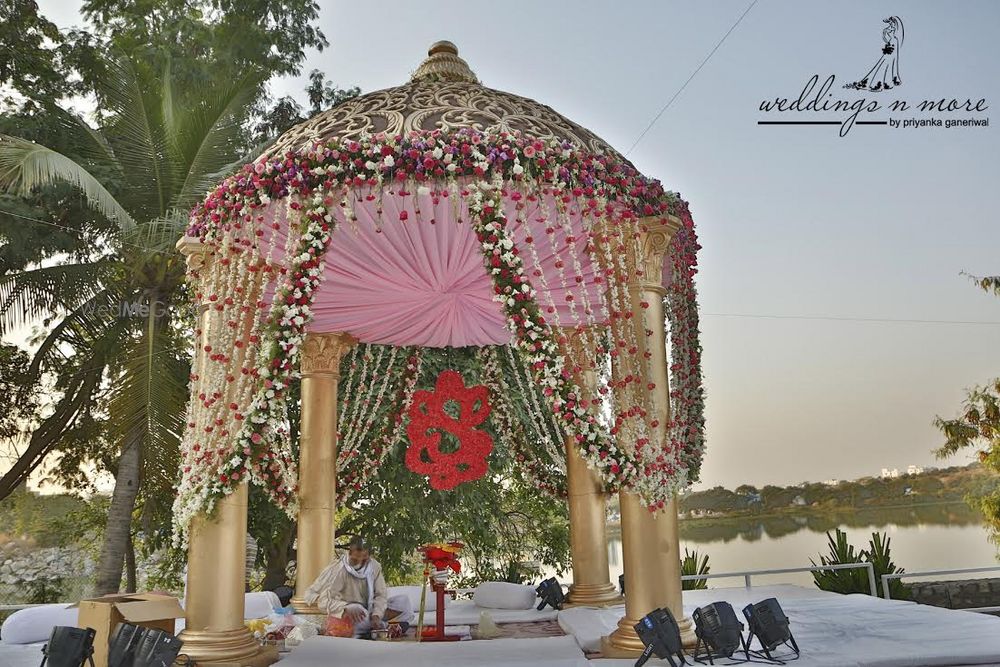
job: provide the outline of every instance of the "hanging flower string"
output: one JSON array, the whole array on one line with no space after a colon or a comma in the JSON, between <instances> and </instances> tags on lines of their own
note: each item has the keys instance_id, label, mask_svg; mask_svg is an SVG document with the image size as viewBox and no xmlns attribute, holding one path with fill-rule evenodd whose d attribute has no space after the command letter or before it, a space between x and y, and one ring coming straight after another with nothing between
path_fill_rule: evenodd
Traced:
<instances>
[{"instance_id":1,"label":"hanging flower string","mask_svg":"<svg viewBox=\"0 0 1000 667\"><path fill-rule=\"evenodd\" d=\"M683 225L673 238L670 257L671 281L664 296L664 305L671 342L671 353L669 363L671 420L668 426L670 447L679 452L682 465L686 468L689 482L698 482L705 445L704 391L701 367L701 352L697 298L694 280L697 270L697 252L700 248L692 218L686 203L682 202L675 212Z\"/></svg>"},{"instance_id":2,"label":"hanging flower string","mask_svg":"<svg viewBox=\"0 0 1000 667\"><path fill-rule=\"evenodd\" d=\"M476 233L480 243L487 271L493 279L495 298L502 306L519 352L532 370L535 381L551 405L566 431L575 438L585 459L606 478L618 485L632 485L636 472L635 464L602 431L596 418L579 403L577 388L573 385L549 326L539 309L534 288L524 274L522 261L512 239L508 235L501 197L502 180L494 183L470 184L470 208Z\"/></svg>"},{"instance_id":3,"label":"hanging flower string","mask_svg":"<svg viewBox=\"0 0 1000 667\"><path fill-rule=\"evenodd\" d=\"M583 152L569 142L463 129L452 133L415 131L405 136L373 135L262 158L221 183L193 212L187 235L201 241L217 266L225 262L225 268L190 272L200 303L211 302L227 323L260 322L239 350L214 350L199 361L207 369L194 383L183 447L182 476L175 505L176 534L181 539L193 515L211 510L216 500L249 479L265 487L272 498L294 512L295 473L287 436L286 390L297 371L298 352L312 314L310 307L322 275L323 258L337 221L354 221L354 202L374 201L380 210L384 188L450 198L455 211L468 204L487 267L520 352L564 429L575 437L585 459L599 471L611 487L628 485L655 506L687 482L687 468L696 466L702 450L701 422L684 422L701 414L694 404L675 414L676 455L680 462L672 477L662 468L635 461L580 404L568 369L564 369L555 341L506 225L502 200L520 194L557 201L559 217L586 210L589 257L604 228L631 240L639 217L664 216L687 211L680 199L613 157ZM620 305L609 304L610 330L620 332L608 352L626 354L636 347ZM688 314L684 319L690 326L681 334L689 354L673 358L689 379L696 374L697 325ZM252 290L236 291L246 276L259 276L264 283L276 285L269 318L263 315L268 305ZM282 226L273 213L283 199L290 231L284 248L278 249L270 230ZM629 280L616 253L601 279L612 289L616 279ZM617 407L618 417L643 422L645 409ZM567 284L581 273L571 256L572 274L560 271L557 282ZM676 270L689 271L694 257L685 252ZM696 404L700 399L688 384L685 391ZM403 222L380 220L379 225Z\"/></svg>"},{"instance_id":4,"label":"hanging flower string","mask_svg":"<svg viewBox=\"0 0 1000 667\"><path fill-rule=\"evenodd\" d=\"M405 427L404 417L413 401L415 390L422 368L423 348L407 348L404 352L407 356L406 365L398 381L393 403L394 407L385 418L386 422L367 449L344 453L338 458L337 503L344 503L369 480L380 468L388 454L404 439Z\"/></svg>"},{"instance_id":5,"label":"hanging flower string","mask_svg":"<svg viewBox=\"0 0 1000 667\"><path fill-rule=\"evenodd\" d=\"M565 458L556 451L554 456L547 446L533 451L528 441L527 426L514 418L510 403L513 398L518 396L506 382L500 363L499 354L496 346L484 346L477 352L482 368L483 381L487 384L494 409L493 416L497 426L496 430L507 451L513 454L517 462L516 471L525 473L529 481L552 497L566 498L566 481ZM532 440L540 440L537 435Z\"/></svg>"}]
</instances>

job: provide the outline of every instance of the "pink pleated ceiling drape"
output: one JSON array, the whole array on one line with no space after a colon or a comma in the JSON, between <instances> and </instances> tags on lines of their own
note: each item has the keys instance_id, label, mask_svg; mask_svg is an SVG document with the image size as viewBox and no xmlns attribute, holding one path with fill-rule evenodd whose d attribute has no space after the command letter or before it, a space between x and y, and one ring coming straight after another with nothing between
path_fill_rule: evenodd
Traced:
<instances>
[{"instance_id":1,"label":"pink pleated ceiling drape","mask_svg":"<svg viewBox=\"0 0 1000 667\"><path fill-rule=\"evenodd\" d=\"M426 347L502 345L511 341L500 305L493 298L493 289L464 201L454 196L440 197L437 205L429 194L403 196L385 193L380 201L363 199L354 205L355 221L348 221L343 209L325 259L325 276L313 304L314 318L307 330L313 332L348 332L362 342ZM541 212L555 210L554 203L529 202L522 214L524 224L518 223L514 201L508 196L504 203L514 241L525 266L525 273L538 293L537 302L550 322L568 327L604 321L599 299L604 290L597 281L593 264L585 249L586 237L579 214L571 214L568 224L550 218ZM275 232L277 247L284 248L286 231L283 221L284 202L275 202L265 218L281 223ZM270 301L272 289L264 297Z\"/></svg>"}]
</instances>

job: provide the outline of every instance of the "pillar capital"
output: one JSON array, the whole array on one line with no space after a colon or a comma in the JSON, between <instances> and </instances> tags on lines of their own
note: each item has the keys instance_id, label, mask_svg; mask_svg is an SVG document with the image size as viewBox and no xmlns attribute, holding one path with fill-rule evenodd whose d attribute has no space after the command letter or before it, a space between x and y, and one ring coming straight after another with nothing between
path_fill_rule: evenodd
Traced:
<instances>
[{"instance_id":1,"label":"pillar capital","mask_svg":"<svg viewBox=\"0 0 1000 667\"><path fill-rule=\"evenodd\" d=\"M301 359L301 372L304 377L315 375L328 375L339 378L340 374L340 362L342 358L358 341L347 333L308 333L303 344Z\"/></svg>"},{"instance_id":2,"label":"pillar capital","mask_svg":"<svg viewBox=\"0 0 1000 667\"><path fill-rule=\"evenodd\" d=\"M602 333L604 326L592 325L587 325L581 327L563 326L557 327L558 343L561 354L571 365L586 369L589 365L589 360L595 356L595 344L598 336Z\"/></svg>"},{"instance_id":3,"label":"pillar capital","mask_svg":"<svg viewBox=\"0 0 1000 667\"><path fill-rule=\"evenodd\" d=\"M635 282L630 285L632 287L660 292L664 291L662 278L664 262L672 239L682 225L680 219L675 216L652 216L639 219L639 237L635 260Z\"/></svg>"},{"instance_id":4,"label":"pillar capital","mask_svg":"<svg viewBox=\"0 0 1000 667\"><path fill-rule=\"evenodd\" d=\"M211 253L208 247L197 238L185 235L178 240L175 247L185 258L188 271L195 272L201 271L210 261Z\"/></svg>"}]
</instances>

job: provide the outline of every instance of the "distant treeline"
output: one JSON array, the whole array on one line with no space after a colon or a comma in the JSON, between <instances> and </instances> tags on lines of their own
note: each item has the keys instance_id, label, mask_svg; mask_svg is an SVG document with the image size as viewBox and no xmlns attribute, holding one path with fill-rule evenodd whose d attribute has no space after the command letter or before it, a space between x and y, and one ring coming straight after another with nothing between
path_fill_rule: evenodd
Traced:
<instances>
[{"instance_id":1,"label":"distant treeline","mask_svg":"<svg viewBox=\"0 0 1000 667\"><path fill-rule=\"evenodd\" d=\"M680 510L683 517L692 518L733 515L782 513L799 509L834 511L853 509L901 507L965 501L970 496L975 497L995 488L997 477L977 463L968 465L932 470L912 475L904 474L894 478L868 477L853 481L841 481L836 484L806 482L787 487L768 485L759 488L744 484L731 491L721 486L684 495L680 501Z\"/></svg>"}]
</instances>

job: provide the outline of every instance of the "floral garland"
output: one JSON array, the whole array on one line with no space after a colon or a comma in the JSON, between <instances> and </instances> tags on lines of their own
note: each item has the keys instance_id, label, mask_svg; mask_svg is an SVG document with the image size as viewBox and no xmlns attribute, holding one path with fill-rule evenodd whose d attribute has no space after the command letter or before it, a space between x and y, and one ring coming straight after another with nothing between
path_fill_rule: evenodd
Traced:
<instances>
[{"instance_id":1,"label":"floral garland","mask_svg":"<svg viewBox=\"0 0 1000 667\"><path fill-rule=\"evenodd\" d=\"M628 485L653 504L674 492L687 474L647 476L628 453L619 449L597 421L579 402L571 380L506 227L501 197L526 192L554 197L561 209L574 205L591 219L630 230L639 216L668 215L683 210L683 201L611 156L585 153L566 141L544 141L506 132L490 133L464 129L448 134L436 130L400 136L377 135L315 146L307 150L262 158L221 183L193 212L187 235L201 241L218 261L227 262L230 277L270 266L270 250L265 254L264 209L274 200L287 198L290 218L299 220L299 238L285 248L279 272L283 278L263 327L244 344L243 354L257 361L254 368L236 368L231 351L209 353L203 362L213 369L192 392L181 481L175 506L176 534L182 534L195 513L210 511L215 501L248 479L264 486L275 501L294 512L294 466L287 445L285 391L294 375L313 296L322 277L322 259L338 218L354 220L353 201L380 199L384 192L406 196L414 190L438 199L452 195L468 202L486 265L520 351L561 424L576 438L583 456L613 486ZM217 292L227 284L212 284L212 277L191 271L199 295L215 303L231 324L256 317L268 305L244 293L235 296ZM230 403L227 411L219 407L238 374L249 375L257 385L250 404ZM684 417L700 414L694 407L677 412L677 433L682 427L701 429L701 423L683 423ZM701 454L698 448L682 457L691 466ZM700 447L700 441L686 437L680 447ZM195 454L204 440L213 457ZM692 374L690 357L674 359ZM628 317L612 308L611 319ZM223 438L221 433L236 431L237 438Z\"/></svg>"},{"instance_id":2,"label":"floral garland","mask_svg":"<svg viewBox=\"0 0 1000 667\"><path fill-rule=\"evenodd\" d=\"M672 277L663 300L671 342L671 358L669 362L671 419L668 425L668 437L671 449L679 454L680 463L686 468L689 484L698 481L705 445L704 391L701 367L701 349L699 333L699 318L694 277L697 272L697 252L700 248L691 215L686 202L681 202L676 212L683 225L672 240L670 257Z\"/></svg>"},{"instance_id":3,"label":"floral garland","mask_svg":"<svg viewBox=\"0 0 1000 667\"><path fill-rule=\"evenodd\" d=\"M525 472L529 480L543 491L553 497L564 498L567 494L564 459L543 461L538 452L533 452L528 445L525 426L514 418L508 398L516 395L506 381L501 369L496 346L485 346L479 349L478 354L482 368L483 379L489 390L499 437L517 462L516 468Z\"/></svg>"},{"instance_id":4,"label":"floral garland","mask_svg":"<svg viewBox=\"0 0 1000 667\"><path fill-rule=\"evenodd\" d=\"M190 520L200 511L211 513L217 500L230 493L246 479L263 487L273 501L294 518L297 501L296 471L287 430L286 390L298 374L298 360L307 324L313 315L310 306L313 294L321 282L323 271L322 259L336 225L326 208L329 197L319 190L311 198L312 206L299 217L300 232L298 244L290 257L290 264L284 271L285 279L275 292L266 325L260 334L251 335L247 341L236 340L237 347L248 347L261 340L268 341L268 346L259 348L257 368L241 368L257 380L257 389L250 404L243 409L235 401L228 405L237 433L230 455L222 458L213 475L190 474L194 463L201 462L199 439L227 424L218 416L199 433L195 397L192 397L182 462L183 472L174 503L174 545L185 544ZM229 359L205 346L209 362L226 363ZM244 303L237 312L251 312ZM208 301L218 301L216 294L209 294ZM233 305L234 300L228 296L223 303ZM221 261L236 264L227 255ZM234 376L226 375L226 383L234 381ZM217 398L224 393L216 390L212 395ZM223 429L220 434L224 439L229 432ZM291 208L302 210L294 201ZM267 201L266 195L260 194L261 201ZM265 304L257 301L258 310ZM236 372L227 366L227 373Z\"/></svg>"},{"instance_id":5,"label":"floral garland","mask_svg":"<svg viewBox=\"0 0 1000 667\"><path fill-rule=\"evenodd\" d=\"M404 417L412 404L416 386L422 370L423 348L416 347L406 349L407 358L406 365L398 381L398 386L392 404L396 406L387 417L387 424L359 458L346 451L338 459L337 504L346 502L355 492L361 489L366 481L378 471L387 456L403 438L405 427Z\"/></svg>"},{"instance_id":6,"label":"floral garland","mask_svg":"<svg viewBox=\"0 0 1000 667\"><path fill-rule=\"evenodd\" d=\"M502 202L503 181L499 179L494 183L470 184L470 211L473 216L473 227L480 242L486 269L493 279L495 298L502 306L519 351L532 370L535 380L567 432L576 438L582 454L591 466L617 485L632 485L636 478L637 469L624 451L619 450L615 442L604 434L596 418L579 403L578 390L572 382L570 373L564 367L563 358L536 301L536 292L524 274L522 261L507 231Z\"/></svg>"}]
</instances>

